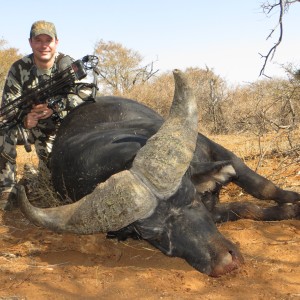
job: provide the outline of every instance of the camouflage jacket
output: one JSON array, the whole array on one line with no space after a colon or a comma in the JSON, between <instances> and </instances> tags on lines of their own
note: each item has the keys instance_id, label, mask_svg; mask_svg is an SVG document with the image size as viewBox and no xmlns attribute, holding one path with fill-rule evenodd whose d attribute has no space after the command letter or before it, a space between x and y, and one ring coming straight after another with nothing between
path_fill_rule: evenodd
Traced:
<instances>
[{"instance_id":1,"label":"camouflage jacket","mask_svg":"<svg viewBox=\"0 0 300 300\"><path fill-rule=\"evenodd\" d=\"M47 79L59 72L63 70L71 64L74 60L69 56L61 53L57 53L55 61L53 66L48 74L41 74L34 63L33 54L31 54L20 59L13 64L10 69L7 76L3 91L1 106L2 107L15 99L20 96L34 88L43 80ZM71 95L62 100L61 116L63 116L72 108L78 105L79 97L75 97L74 95Z\"/></svg>"}]
</instances>

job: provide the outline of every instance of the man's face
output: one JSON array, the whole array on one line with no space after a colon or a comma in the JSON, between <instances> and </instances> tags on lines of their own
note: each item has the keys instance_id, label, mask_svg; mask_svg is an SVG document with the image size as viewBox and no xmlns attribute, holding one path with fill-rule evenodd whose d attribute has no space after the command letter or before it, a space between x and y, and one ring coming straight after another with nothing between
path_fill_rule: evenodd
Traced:
<instances>
[{"instance_id":1,"label":"man's face","mask_svg":"<svg viewBox=\"0 0 300 300\"><path fill-rule=\"evenodd\" d=\"M29 40L30 45L32 49L35 59L41 62L47 63L48 62L52 60L55 54L58 42L58 40L53 38L46 34L41 34L37 36L30 39Z\"/></svg>"}]
</instances>

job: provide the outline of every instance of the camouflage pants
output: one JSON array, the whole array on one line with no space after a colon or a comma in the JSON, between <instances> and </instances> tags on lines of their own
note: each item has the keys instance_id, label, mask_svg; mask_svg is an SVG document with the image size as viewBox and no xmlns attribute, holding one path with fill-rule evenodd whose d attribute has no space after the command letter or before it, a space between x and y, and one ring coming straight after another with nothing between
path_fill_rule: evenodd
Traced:
<instances>
[{"instance_id":1,"label":"camouflage pants","mask_svg":"<svg viewBox=\"0 0 300 300\"><path fill-rule=\"evenodd\" d=\"M16 147L18 139L18 130L15 126L14 128L7 130L1 130L0 133L0 194L3 192L11 192L16 193L15 185L16 183L16 160L17 154ZM39 168L47 166L51 154L52 146L55 136L55 131L51 134L47 134L43 132L40 128L37 127L27 131L29 135L28 140L32 143L34 143L36 152L39 158Z\"/></svg>"}]
</instances>

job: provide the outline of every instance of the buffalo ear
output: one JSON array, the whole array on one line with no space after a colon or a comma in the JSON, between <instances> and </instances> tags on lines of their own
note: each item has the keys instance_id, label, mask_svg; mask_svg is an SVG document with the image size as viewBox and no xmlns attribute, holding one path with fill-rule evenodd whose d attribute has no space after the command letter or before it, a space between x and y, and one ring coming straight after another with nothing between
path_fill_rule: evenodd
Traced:
<instances>
[{"instance_id":1,"label":"buffalo ear","mask_svg":"<svg viewBox=\"0 0 300 300\"><path fill-rule=\"evenodd\" d=\"M216 189L217 185L225 185L233 180L236 176L236 172L232 165L230 161L219 161L215 162L192 162L190 169L192 182L195 184L196 188L199 193L203 193L208 191L212 191Z\"/></svg>"}]
</instances>

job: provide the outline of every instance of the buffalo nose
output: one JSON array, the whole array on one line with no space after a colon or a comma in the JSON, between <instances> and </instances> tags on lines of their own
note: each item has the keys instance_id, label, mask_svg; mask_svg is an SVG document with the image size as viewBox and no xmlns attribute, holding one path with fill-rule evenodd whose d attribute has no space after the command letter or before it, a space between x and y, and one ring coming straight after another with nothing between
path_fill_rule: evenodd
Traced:
<instances>
[{"instance_id":1,"label":"buffalo nose","mask_svg":"<svg viewBox=\"0 0 300 300\"><path fill-rule=\"evenodd\" d=\"M243 262L243 260L242 256L238 253L230 250L231 251L226 252L221 256L220 256L218 261L214 267L210 275L214 277L218 277L225 274L230 272L240 267L240 266Z\"/></svg>"}]
</instances>

